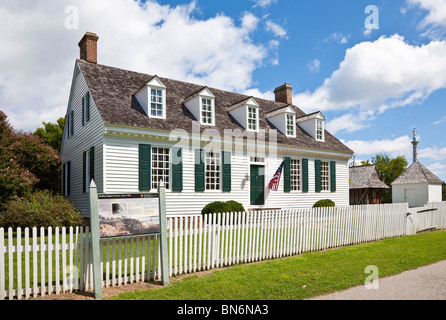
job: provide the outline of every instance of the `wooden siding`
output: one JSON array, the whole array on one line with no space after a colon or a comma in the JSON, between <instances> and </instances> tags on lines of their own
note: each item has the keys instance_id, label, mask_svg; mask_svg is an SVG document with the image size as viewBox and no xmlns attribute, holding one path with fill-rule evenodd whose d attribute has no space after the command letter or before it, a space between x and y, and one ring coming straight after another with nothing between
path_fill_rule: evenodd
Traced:
<instances>
[{"instance_id":1,"label":"wooden siding","mask_svg":"<svg viewBox=\"0 0 446 320\"><path fill-rule=\"evenodd\" d=\"M339 206L349 205L348 165L346 160L336 159L336 182L337 188L336 192L323 191L318 193L315 192L314 158L294 155L290 158L307 158L309 163L309 192L305 193L301 191L284 192L283 179L282 175L278 191L271 191L267 189L268 183L281 163L283 157L291 155L279 154L277 158L265 158L265 170L267 174L265 178L265 206L250 206L250 183L247 177L250 171L250 157L246 155L240 155L232 154L231 161L231 192L222 191L223 176L220 180L220 190L206 190L202 192L195 192L195 151L184 147L182 151L183 161L183 190L179 192L166 190L167 215L199 214L204 206L213 201L223 201L234 200L243 204L246 209L257 208L307 208L312 206L317 200L330 198ZM155 141L157 140L139 139L127 135L117 136L106 135L104 139L104 192L111 193L126 193L139 192L138 170L139 150L139 144L150 144L154 147L170 147L174 145L165 140ZM326 161L334 160L327 158L317 158Z\"/></svg>"},{"instance_id":2,"label":"wooden siding","mask_svg":"<svg viewBox=\"0 0 446 320\"><path fill-rule=\"evenodd\" d=\"M88 193L83 193L83 152L90 150L93 146L95 151L94 161L95 182L99 192L103 192L103 142L104 124L98 111L92 96L90 94L90 120L82 126L82 100L88 90L86 82L81 72L75 72L70 97L67 110L67 115L74 111L74 117L73 121L74 127L74 135L68 137L65 127L62 143L61 154L61 160L62 164L71 161L71 184L69 200L80 210L83 215L89 215L89 210Z\"/></svg>"}]
</instances>

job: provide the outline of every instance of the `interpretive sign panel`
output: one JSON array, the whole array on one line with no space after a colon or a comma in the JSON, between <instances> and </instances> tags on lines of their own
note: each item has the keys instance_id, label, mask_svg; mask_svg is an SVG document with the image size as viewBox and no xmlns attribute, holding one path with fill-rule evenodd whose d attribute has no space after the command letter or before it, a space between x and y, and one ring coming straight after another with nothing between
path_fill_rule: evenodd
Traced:
<instances>
[{"instance_id":1,"label":"interpretive sign panel","mask_svg":"<svg viewBox=\"0 0 446 320\"><path fill-rule=\"evenodd\" d=\"M157 194L98 194L99 223L100 238L117 237L150 234L156 234L160 233L159 199Z\"/></svg>"}]
</instances>

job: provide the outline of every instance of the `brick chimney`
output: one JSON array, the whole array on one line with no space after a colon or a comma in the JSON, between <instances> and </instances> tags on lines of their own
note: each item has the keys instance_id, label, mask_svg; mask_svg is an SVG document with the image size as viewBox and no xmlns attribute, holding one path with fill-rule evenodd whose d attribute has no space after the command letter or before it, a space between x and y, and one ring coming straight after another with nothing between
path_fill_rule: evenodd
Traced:
<instances>
[{"instance_id":1,"label":"brick chimney","mask_svg":"<svg viewBox=\"0 0 446 320\"><path fill-rule=\"evenodd\" d=\"M97 42L99 38L96 34L88 32L87 31L79 43L80 51L80 59L86 60L88 62L97 64Z\"/></svg>"},{"instance_id":2,"label":"brick chimney","mask_svg":"<svg viewBox=\"0 0 446 320\"><path fill-rule=\"evenodd\" d=\"M278 102L282 102L287 104L292 105L292 86L286 83L285 84L279 87L278 87L274 90L275 96L275 101Z\"/></svg>"}]
</instances>

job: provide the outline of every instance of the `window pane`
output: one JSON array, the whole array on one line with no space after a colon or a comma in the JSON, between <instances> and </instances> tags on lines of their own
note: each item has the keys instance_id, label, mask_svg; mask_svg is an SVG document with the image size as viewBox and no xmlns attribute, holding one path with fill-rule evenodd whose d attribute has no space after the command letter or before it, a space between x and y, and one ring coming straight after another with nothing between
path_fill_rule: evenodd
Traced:
<instances>
[{"instance_id":1,"label":"window pane","mask_svg":"<svg viewBox=\"0 0 446 320\"><path fill-rule=\"evenodd\" d=\"M329 189L329 162L326 162L322 161L321 164L321 190L325 190L328 191Z\"/></svg>"},{"instance_id":2,"label":"window pane","mask_svg":"<svg viewBox=\"0 0 446 320\"><path fill-rule=\"evenodd\" d=\"M220 188L220 184L219 180L220 174L220 155L219 153L211 152L206 152L206 189L209 190L219 190Z\"/></svg>"},{"instance_id":3,"label":"window pane","mask_svg":"<svg viewBox=\"0 0 446 320\"><path fill-rule=\"evenodd\" d=\"M152 174L152 189L157 190L159 182L162 179L167 189L169 189L169 173L170 169L169 152L169 148L162 148L152 147L152 166L151 170Z\"/></svg>"}]
</instances>

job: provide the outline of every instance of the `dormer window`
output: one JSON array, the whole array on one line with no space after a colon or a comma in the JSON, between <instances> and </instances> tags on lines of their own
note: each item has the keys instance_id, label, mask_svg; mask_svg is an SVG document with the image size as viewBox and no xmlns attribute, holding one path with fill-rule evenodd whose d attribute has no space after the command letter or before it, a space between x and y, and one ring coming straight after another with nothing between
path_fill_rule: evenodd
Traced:
<instances>
[{"instance_id":1,"label":"dormer window","mask_svg":"<svg viewBox=\"0 0 446 320\"><path fill-rule=\"evenodd\" d=\"M324 125L325 118L321 112L315 112L296 119L296 121L301 128L317 141L325 142Z\"/></svg>"},{"instance_id":2,"label":"dormer window","mask_svg":"<svg viewBox=\"0 0 446 320\"><path fill-rule=\"evenodd\" d=\"M215 126L215 97L206 86L199 91L193 94L186 99L185 99L183 103L201 125Z\"/></svg>"},{"instance_id":3,"label":"dormer window","mask_svg":"<svg viewBox=\"0 0 446 320\"><path fill-rule=\"evenodd\" d=\"M249 130L256 131L258 130L258 108L254 107L248 106L248 118L247 116L248 121L248 125L247 129Z\"/></svg>"},{"instance_id":4,"label":"dormer window","mask_svg":"<svg viewBox=\"0 0 446 320\"><path fill-rule=\"evenodd\" d=\"M253 97L243 100L236 104L226 108L226 111L245 129L249 131L259 131L259 106Z\"/></svg>"},{"instance_id":5,"label":"dormer window","mask_svg":"<svg viewBox=\"0 0 446 320\"><path fill-rule=\"evenodd\" d=\"M288 137L296 137L296 115L294 109L289 105L284 107L283 107L270 112L265 115L266 119L272 124L283 134Z\"/></svg>"},{"instance_id":6,"label":"dormer window","mask_svg":"<svg viewBox=\"0 0 446 320\"><path fill-rule=\"evenodd\" d=\"M135 96L146 115L150 118L157 118L166 119L166 88L157 76L154 76L151 80L140 89L135 95Z\"/></svg>"},{"instance_id":7,"label":"dormer window","mask_svg":"<svg viewBox=\"0 0 446 320\"><path fill-rule=\"evenodd\" d=\"M295 115L291 114L286 114L286 135L289 136L295 136Z\"/></svg>"}]
</instances>

